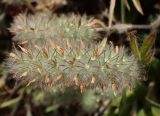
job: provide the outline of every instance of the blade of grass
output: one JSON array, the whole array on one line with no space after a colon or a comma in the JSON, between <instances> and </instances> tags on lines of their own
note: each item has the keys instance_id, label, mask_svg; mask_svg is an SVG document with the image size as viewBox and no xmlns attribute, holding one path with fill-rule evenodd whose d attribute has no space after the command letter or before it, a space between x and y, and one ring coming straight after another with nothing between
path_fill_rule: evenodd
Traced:
<instances>
[{"instance_id":1,"label":"blade of grass","mask_svg":"<svg viewBox=\"0 0 160 116\"><path fill-rule=\"evenodd\" d=\"M116 1L117 0L110 0L110 4L109 13L109 22L108 27L110 28L111 27L113 18L114 12Z\"/></svg>"},{"instance_id":2,"label":"blade of grass","mask_svg":"<svg viewBox=\"0 0 160 116\"><path fill-rule=\"evenodd\" d=\"M152 62L151 61L152 56L153 58L154 52L155 51L151 50L149 51L148 51L144 59L143 60L145 64Z\"/></svg>"},{"instance_id":3,"label":"blade of grass","mask_svg":"<svg viewBox=\"0 0 160 116\"><path fill-rule=\"evenodd\" d=\"M124 3L128 10L130 11L130 4L129 6L128 0L124 0Z\"/></svg>"},{"instance_id":4,"label":"blade of grass","mask_svg":"<svg viewBox=\"0 0 160 116\"><path fill-rule=\"evenodd\" d=\"M21 97L17 97L17 98L12 99L8 101L3 102L0 106L0 108L4 108L9 107L15 105L20 101Z\"/></svg>"},{"instance_id":5,"label":"blade of grass","mask_svg":"<svg viewBox=\"0 0 160 116\"><path fill-rule=\"evenodd\" d=\"M132 0L133 3L138 12L142 14L143 15L144 15L141 5L140 1L138 0Z\"/></svg>"}]
</instances>

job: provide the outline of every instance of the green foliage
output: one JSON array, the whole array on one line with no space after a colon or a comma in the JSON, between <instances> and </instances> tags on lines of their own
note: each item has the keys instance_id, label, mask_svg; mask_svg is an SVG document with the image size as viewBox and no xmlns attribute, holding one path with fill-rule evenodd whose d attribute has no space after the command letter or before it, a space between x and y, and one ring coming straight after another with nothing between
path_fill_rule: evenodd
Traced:
<instances>
[{"instance_id":1,"label":"green foliage","mask_svg":"<svg viewBox=\"0 0 160 116\"><path fill-rule=\"evenodd\" d=\"M137 116L146 116L146 114L142 108L138 113Z\"/></svg>"},{"instance_id":2,"label":"green foliage","mask_svg":"<svg viewBox=\"0 0 160 116\"><path fill-rule=\"evenodd\" d=\"M151 48L153 47L156 37L156 33L151 33L143 42L142 46L140 48L138 47L137 38L134 33L130 33L129 36L130 40L130 44L132 52L136 55L139 60L140 61L146 64L149 63L150 63L151 59L154 54L154 52Z\"/></svg>"},{"instance_id":3,"label":"green foliage","mask_svg":"<svg viewBox=\"0 0 160 116\"><path fill-rule=\"evenodd\" d=\"M154 33L153 33L149 35L144 41L142 46L140 50L141 58L142 60L143 58L145 62L150 61L151 57L152 57L154 52L151 50L151 49L154 44L156 38L156 34Z\"/></svg>"},{"instance_id":4,"label":"green foliage","mask_svg":"<svg viewBox=\"0 0 160 116\"><path fill-rule=\"evenodd\" d=\"M0 108L10 107L13 106L17 105L18 101L19 103L20 97L18 97L13 99L12 99L8 101L4 101L4 102L0 104Z\"/></svg>"},{"instance_id":5,"label":"green foliage","mask_svg":"<svg viewBox=\"0 0 160 116\"><path fill-rule=\"evenodd\" d=\"M3 26L4 24L4 18L5 14L3 13L1 13L1 8L0 11L0 26Z\"/></svg>"},{"instance_id":6,"label":"green foliage","mask_svg":"<svg viewBox=\"0 0 160 116\"><path fill-rule=\"evenodd\" d=\"M95 96L93 91L90 90L90 91L85 92L82 98L82 102L81 103L84 109L89 112L90 111L91 112L92 110L92 112L96 109L98 101L99 102L100 101L97 96ZM100 96L99 98L101 98Z\"/></svg>"},{"instance_id":7,"label":"green foliage","mask_svg":"<svg viewBox=\"0 0 160 116\"><path fill-rule=\"evenodd\" d=\"M160 108L154 107L152 107L152 111L154 116L158 116L160 113Z\"/></svg>"},{"instance_id":8,"label":"green foliage","mask_svg":"<svg viewBox=\"0 0 160 116\"><path fill-rule=\"evenodd\" d=\"M133 33L130 33L129 37L130 35L130 41L131 43L130 44L132 52L134 53L139 60L141 60L141 55L140 57L139 49L136 37Z\"/></svg>"}]
</instances>

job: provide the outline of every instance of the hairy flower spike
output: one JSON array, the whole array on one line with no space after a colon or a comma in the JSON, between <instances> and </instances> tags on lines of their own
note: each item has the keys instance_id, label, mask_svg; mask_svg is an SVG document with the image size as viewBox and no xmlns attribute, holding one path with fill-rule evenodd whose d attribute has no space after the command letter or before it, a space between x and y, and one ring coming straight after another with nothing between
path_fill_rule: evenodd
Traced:
<instances>
[{"instance_id":1,"label":"hairy flower spike","mask_svg":"<svg viewBox=\"0 0 160 116\"><path fill-rule=\"evenodd\" d=\"M92 20L88 20L86 16L81 16L83 17L77 16L76 16L72 14L67 17L68 16L63 15L59 17L52 16L51 13L47 12L49 13L44 12L46 13L38 13L34 15L19 14L17 17L15 17L14 21L11 26L9 30L15 35L13 39L13 40L17 40L21 41L28 40L34 42L38 42L41 40L46 41L44 40L51 39L55 39L62 40L66 39L75 40L81 40L79 39L86 40L90 40L94 38L95 34L95 30L96 29L85 26Z\"/></svg>"},{"instance_id":2,"label":"hairy flower spike","mask_svg":"<svg viewBox=\"0 0 160 116\"><path fill-rule=\"evenodd\" d=\"M20 81L26 83L27 86L31 85L42 86L55 87L64 88L68 87L79 88L82 93L85 89L94 88L98 88L106 92L109 91L113 91L117 93L124 89L127 86L134 87L136 80L141 76L141 72L140 67L137 61L134 56L128 56L125 51L124 47L119 47L114 48L113 44L107 45L105 44L106 40L105 40L99 45L95 46L93 45L89 47L84 44L83 43L84 47L77 45L82 43L82 41L78 42L72 42L68 43L68 40L64 41L64 45L53 42L55 47L52 47L52 44L48 43L44 45L39 46L34 44L31 45L26 48L27 51L31 51L32 59L28 54L23 51L16 51L16 53L12 53L8 61L10 72L15 73L15 78ZM94 61L92 58L95 53L95 50L98 51L98 56L94 57ZM70 44L72 47L68 47L68 44Z\"/></svg>"}]
</instances>

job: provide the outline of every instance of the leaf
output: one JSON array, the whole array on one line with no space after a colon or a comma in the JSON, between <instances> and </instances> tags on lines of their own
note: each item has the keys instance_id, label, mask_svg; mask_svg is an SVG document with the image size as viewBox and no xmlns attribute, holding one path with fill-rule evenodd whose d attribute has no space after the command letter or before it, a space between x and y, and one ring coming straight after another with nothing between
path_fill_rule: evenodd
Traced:
<instances>
[{"instance_id":1,"label":"leaf","mask_svg":"<svg viewBox=\"0 0 160 116\"><path fill-rule=\"evenodd\" d=\"M142 109L138 112L137 116L146 116L146 115L143 109Z\"/></svg>"},{"instance_id":2,"label":"leaf","mask_svg":"<svg viewBox=\"0 0 160 116\"><path fill-rule=\"evenodd\" d=\"M0 108L4 108L9 107L15 105L19 102L21 97L17 97L17 98L12 99L8 101L3 102L0 106Z\"/></svg>"},{"instance_id":3,"label":"leaf","mask_svg":"<svg viewBox=\"0 0 160 116\"><path fill-rule=\"evenodd\" d=\"M150 51L149 50L143 60L145 64L146 62L146 64L149 63L150 63L152 58L154 54L154 52L155 51L151 50Z\"/></svg>"},{"instance_id":4,"label":"leaf","mask_svg":"<svg viewBox=\"0 0 160 116\"><path fill-rule=\"evenodd\" d=\"M109 22L108 27L110 28L111 27L113 18L115 6L116 0L110 0L110 4L109 13Z\"/></svg>"},{"instance_id":5,"label":"leaf","mask_svg":"<svg viewBox=\"0 0 160 116\"><path fill-rule=\"evenodd\" d=\"M4 87L5 84L5 79L4 76L0 78L0 90L2 87ZM0 71L0 74L1 74L1 71ZM1 68L1 67L0 67ZM1 70L1 69L0 70Z\"/></svg>"},{"instance_id":6,"label":"leaf","mask_svg":"<svg viewBox=\"0 0 160 116\"><path fill-rule=\"evenodd\" d=\"M117 107L119 106L122 98L122 96L118 95L120 96L118 96L112 101L111 105Z\"/></svg>"},{"instance_id":7,"label":"leaf","mask_svg":"<svg viewBox=\"0 0 160 116\"><path fill-rule=\"evenodd\" d=\"M59 106L57 103L56 105L47 107L45 110L46 114L47 113L51 112L56 111Z\"/></svg>"},{"instance_id":8,"label":"leaf","mask_svg":"<svg viewBox=\"0 0 160 116\"><path fill-rule=\"evenodd\" d=\"M138 12L142 14L143 15L144 15L141 5L140 1L138 0L132 0L133 3Z\"/></svg>"},{"instance_id":9,"label":"leaf","mask_svg":"<svg viewBox=\"0 0 160 116\"><path fill-rule=\"evenodd\" d=\"M143 61L144 60L147 54L151 49L155 41L156 37L156 33L151 33L144 41L142 46L140 50L140 54Z\"/></svg>"},{"instance_id":10,"label":"leaf","mask_svg":"<svg viewBox=\"0 0 160 116\"><path fill-rule=\"evenodd\" d=\"M128 0L124 0L124 3L128 10L130 10L130 6L129 5Z\"/></svg>"},{"instance_id":11,"label":"leaf","mask_svg":"<svg viewBox=\"0 0 160 116\"><path fill-rule=\"evenodd\" d=\"M0 21L2 21L4 19L5 15L5 13L0 13Z\"/></svg>"},{"instance_id":12,"label":"leaf","mask_svg":"<svg viewBox=\"0 0 160 116\"><path fill-rule=\"evenodd\" d=\"M153 116L159 116L160 112L160 108L154 107L152 107L152 110Z\"/></svg>"},{"instance_id":13,"label":"leaf","mask_svg":"<svg viewBox=\"0 0 160 116\"><path fill-rule=\"evenodd\" d=\"M138 47L137 38L134 33L135 32L131 32L130 34L129 32L130 43L131 49L133 53L137 56L140 61L141 59L140 52Z\"/></svg>"}]
</instances>

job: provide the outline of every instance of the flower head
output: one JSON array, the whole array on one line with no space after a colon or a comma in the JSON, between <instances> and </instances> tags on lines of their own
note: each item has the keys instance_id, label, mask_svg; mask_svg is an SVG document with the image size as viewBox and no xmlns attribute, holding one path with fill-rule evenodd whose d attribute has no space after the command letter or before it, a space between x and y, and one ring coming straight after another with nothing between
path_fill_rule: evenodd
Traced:
<instances>
[{"instance_id":1,"label":"flower head","mask_svg":"<svg viewBox=\"0 0 160 116\"><path fill-rule=\"evenodd\" d=\"M86 25L91 21L89 18L88 20L86 16L79 17L81 16L76 16L72 14L68 16L63 15L59 17L52 16L51 13L38 13L34 15L19 14L17 17L15 17L14 21L11 26L9 30L15 35L13 38L13 40L20 40L18 41L28 40L34 42L36 42L47 39L63 39L78 40L82 39L85 40L89 40L93 39L96 33L95 34L95 29L91 28L88 26Z\"/></svg>"},{"instance_id":2,"label":"flower head","mask_svg":"<svg viewBox=\"0 0 160 116\"><path fill-rule=\"evenodd\" d=\"M9 68L10 72L14 73L16 79L29 85L34 85L40 87L58 87L62 89L69 87L79 88L82 92L86 89L93 88L97 88L106 92L113 91L117 93L122 91L126 87L134 87L136 81L141 75L141 70L136 58L133 56L129 56L125 51L123 47L116 48L116 51L112 44L106 46L106 41L104 41L99 45L95 46L95 45L88 46L82 41L75 43L69 42L66 40L63 45L59 44L53 40L48 43L44 45L39 46L35 44L29 45L27 49L20 46L21 51L14 50L16 51L10 54L11 57L8 60Z\"/></svg>"}]
</instances>

